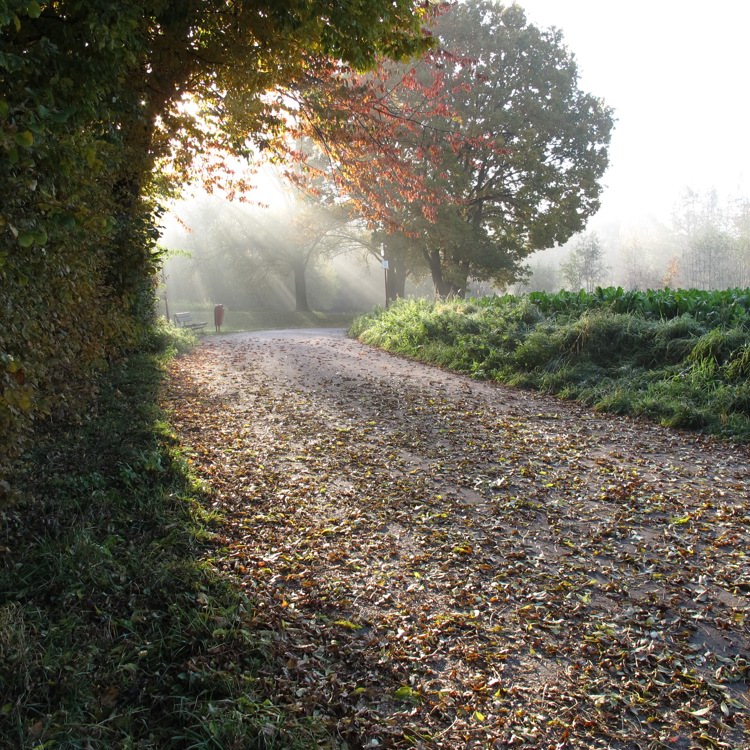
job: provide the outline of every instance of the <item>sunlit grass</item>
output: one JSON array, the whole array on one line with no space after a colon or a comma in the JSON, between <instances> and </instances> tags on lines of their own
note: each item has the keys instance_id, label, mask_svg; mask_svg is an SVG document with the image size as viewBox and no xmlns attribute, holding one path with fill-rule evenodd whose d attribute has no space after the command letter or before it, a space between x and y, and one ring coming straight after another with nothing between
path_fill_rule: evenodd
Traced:
<instances>
[{"instance_id":1,"label":"sunlit grass","mask_svg":"<svg viewBox=\"0 0 750 750\"><path fill-rule=\"evenodd\" d=\"M667 319L606 309L562 309L546 314L528 297L506 297L493 301L453 300L445 302L405 301L355 320L349 332L364 342L477 377L506 382L519 387L534 388L585 403L598 410L646 417L670 426L696 429L750 442L750 330L746 324L732 320L723 325L712 321L707 313L701 321L687 314Z\"/></svg>"}]
</instances>

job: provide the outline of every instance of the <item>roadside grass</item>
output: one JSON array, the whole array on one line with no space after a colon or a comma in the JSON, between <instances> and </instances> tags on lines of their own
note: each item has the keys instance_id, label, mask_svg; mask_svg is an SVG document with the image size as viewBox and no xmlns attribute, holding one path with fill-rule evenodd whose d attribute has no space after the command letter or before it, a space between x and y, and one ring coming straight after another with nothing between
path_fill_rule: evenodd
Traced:
<instances>
[{"instance_id":1,"label":"roadside grass","mask_svg":"<svg viewBox=\"0 0 750 750\"><path fill-rule=\"evenodd\" d=\"M211 497L192 472L157 404L166 357L189 345L191 338L163 325L154 330L151 353L138 354L116 367L101 386L98 407L78 425L59 425L37 440L33 453L15 475L14 498L0 507L0 749L210 748L232 750L316 747L319 733L313 725L303 726L277 709L260 686L259 671L267 661L263 630L256 621L253 604L212 566L208 542L219 519L211 509Z\"/></svg>"},{"instance_id":2,"label":"roadside grass","mask_svg":"<svg viewBox=\"0 0 750 750\"><path fill-rule=\"evenodd\" d=\"M598 410L640 416L674 427L695 429L744 442L750 441L750 321L719 325L685 315L667 319L647 318L637 313L618 313L606 308L561 311L545 315L529 297L506 297L494 300L402 301L354 320L349 333L363 342L484 379L493 379L524 388L536 389L587 404Z\"/></svg>"},{"instance_id":3,"label":"roadside grass","mask_svg":"<svg viewBox=\"0 0 750 750\"><path fill-rule=\"evenodd\" d=\"M250 331L295 328L312 328L349 327L356 316L356 313L349 313L277 311L260 310L256 311L244 311L227 309L221 329L221 334ZM194 321L206 321L205 335L216 335L212 306L188 304L178 308L174 308L174 312L191 312Z\"/></svg>"}]
</instances>

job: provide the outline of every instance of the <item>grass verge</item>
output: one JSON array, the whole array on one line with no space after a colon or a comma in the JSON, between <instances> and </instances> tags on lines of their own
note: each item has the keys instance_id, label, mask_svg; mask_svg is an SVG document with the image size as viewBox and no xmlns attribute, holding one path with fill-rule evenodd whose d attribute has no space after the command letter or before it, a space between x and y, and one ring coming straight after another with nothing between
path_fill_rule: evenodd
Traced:
<instances>
[{"instance_id":1,"label":"grass verge","mask_svg":"<svg viewBox=\"0 0 750 750\"><path fill-rule=\"evenodd\" d=\"M101 387L97 408L79 425L58 426L41 438L15 478L15 499L0 507L0 749L38 748L95 750L107 748L301 748L315 746L315 728L292 723L257 687L257 675L267 659L252 604L211 565L208 542L218 518L212 514L208 492L196 481L157 405L165 355L154 353L136 355L115 368ZM165 326L154 333L153 346L172 353L189 342L189 337L171 334Z\"/></svg>"},{"instance_id":2,"label":"grass verge","mask_svg":"<svg viewBox=\"0 0 750 750\"><path fill-rule=\"evenodd\" d=\"M599 410L645 417L672 426L699 430L744 442L750 441L750 328L746 321L720 325L685 314L668 319L649 319L637 313L619 313L607 308L567 310L545 315L529 297L507 297L485 300L453 300L433 303L420 300L403 301L355 320L349 333L369 344L481 378L491 379L576 399Z\"/></svg>"}]
</instances>

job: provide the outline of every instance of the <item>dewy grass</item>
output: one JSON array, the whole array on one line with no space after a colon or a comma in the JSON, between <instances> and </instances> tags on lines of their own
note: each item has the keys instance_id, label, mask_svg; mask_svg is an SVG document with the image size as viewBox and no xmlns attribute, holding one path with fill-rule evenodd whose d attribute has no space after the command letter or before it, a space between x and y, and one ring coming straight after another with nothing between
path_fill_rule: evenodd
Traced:
<instances>
[{"instance_id":1,"label":"dewy grass","mask_svg":"<svg viewBox=\"0 0 750 750\"><path fill-rule=\"evenodd\" d=\"M114 748L291 748L316 746L314 728L298 726L255 691L256 675L265 653L251 623L253 606L204 559L214 517L198 484L187 469L156 405L162 370L156 349L175 351L187 343L164 328L153 333L152 353L132 357L103 385L98 408L82 426L60 426L38 441L34 453L16 475L14 503L0 507L0 750L42 748L94 750Z\"/></svg>"},{"instance_id":2,"label":"dewy grass","mask_svg":"<svg viewBox=\"0 0 750 750\"><path fill-rule=\"evenodd\" d=\"M601 290L599 295L503 297L467 301L453 300L445 302L403 301L355 320L349 334L377 346L481 378L494 379L579 400L599 410L641 416L673 426L696 429L745 441L750 440L750 407L747 378L750 373L750 319L735 302L748 300L748 294L673 293L673 297L700 310L699 319L675 309L671 317L657 317L666 297L656 295L658 305L644 307L645 297L629 297L619 290ZM714 313L709 306L714 298L718 307Z\"/></svg>"}]
</instances>

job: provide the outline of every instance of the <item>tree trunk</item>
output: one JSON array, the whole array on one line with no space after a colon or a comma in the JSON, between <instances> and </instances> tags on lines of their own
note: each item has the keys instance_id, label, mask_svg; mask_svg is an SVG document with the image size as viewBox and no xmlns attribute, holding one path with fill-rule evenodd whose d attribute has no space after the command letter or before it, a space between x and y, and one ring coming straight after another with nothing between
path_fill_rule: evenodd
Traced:
<instances>
[{"instance_id":1,"label":"tree trunk","mask_svg":"<svg viewBox=\"0 0 750 750\"><path fill-rule=\"evenodd\" d=\"M454 292L455 295L462 299L466 298L470 265L469 261L460 261L457 265L453 277L453 283L456 288Z\"/></svg>"},{"instance_id":2,"label":"tree trunk","mask_svg":"<svg viewBox=\"0 0 750 750\"><path fill-rule=\"evenodd\" d=\"M394 282L395 298L405 298L405 286L407 274L406 264L402 258L396 258L395 261L396 272Z\"/></svg>"},{"instance_id":3,"label":"tree trunk","mask_svg":"<svg viewBox=\"0 0 750 750\"><path fill-rule=\"evenodd\" d=\"M406 261L404 257L403 249L397 244L393 242L385 242L383 245L384 255L382 259L388 261L388 271L385 278L385 288L386 306L395 300L402 299L406 296Z\"/></svg>"},{"instance_id":4,"label":"tree trunk","mask_svg":"<svg viewBox=\"0 0 750 750\"><path fill-rule=\"evenodd\" d=\"M424 253L429 266L434 288L435 296L439 299L448 296L450 292L443 278L440 254L438 250L434 249L428 253Z\"/></svg>"},{"instance_id":5,"label":"tree trunk","mask_svg":"<svg viewBox=\"0 0 750 750\"><path fill-rule=\"evenodd\" d=\"M389 264L386 279L386 290L387 304L405 296L406 268L403 258L398 254L389 253L389 249L386 247L386 259Z\"/></svg>"},{"instance_id":6,"label":"tree trunk","mask_svg":"<svg viewBox=\"0 0 750 750\"><path fill-rule=\"evenodd\" d=\"M302 263L298 263L293 266L295 290L295 311L300 312L310 312L310 308L308 303L306 279L306 265Z\"/></svg>"},{"instance_id":7,"label":"tree trunk","mask_svg":"<svg viewBox=\"0 0 750 750\"><path fill-rule=\"evenodd\" d=\"M467 275L463 268L457 269L458 273L449 278L444 272L442 260L439 249L432 249L427 257L433 282L436 298L440 299L444 299L452 296L456 296L461 298L465 297L467 281Z\"/></svg>"}]
</instances>

